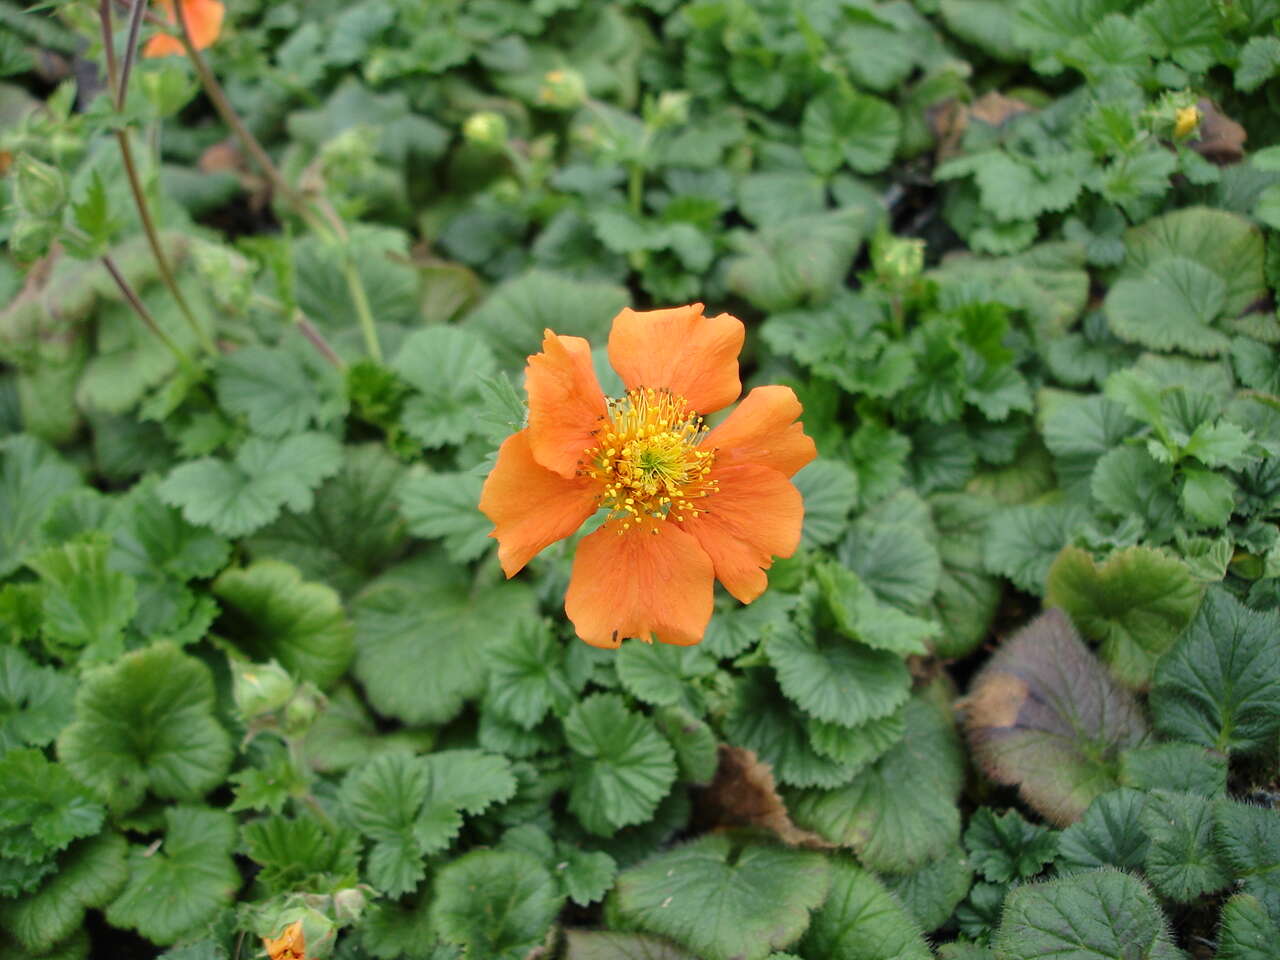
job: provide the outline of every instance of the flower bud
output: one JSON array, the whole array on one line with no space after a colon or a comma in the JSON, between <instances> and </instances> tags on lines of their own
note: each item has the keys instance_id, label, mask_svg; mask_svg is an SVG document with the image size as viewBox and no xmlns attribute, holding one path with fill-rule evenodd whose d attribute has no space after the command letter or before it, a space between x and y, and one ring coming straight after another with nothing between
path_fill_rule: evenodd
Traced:
<instances>
[{"instance_id":1,"label":"flower bud","mask_svg":"<svg viewBox=\"0 0 1280 960\"><path fill-rule=\"evenodd\" d=\"M463 124L463 134L468 143L478 146L499 149L506 143L509 133L507 122L502 115L492 111L482 111L471 114Z\"/></svg>"},{"instance_id":2,"label":"flower bud","mask_svg":"<svg viewBox=\"0 0 1280 960\"><path fill-rule=\"evenodd\" d=\"M358 886L337 891L333 896L334 917L339 926L345 926L358 922L367 904L367 898L364 891Z\"/></svg>"},{"instance_id":3,"label":"flower bud","mask_svg":"<svg viewBox=\"0 0 1280 960\"><path fill-rule=\"evenodd\" d=\"M545 75L538 93L538 100L540 104L558 109L566 110L575 108L583 104L587 97L586 81L578 71L566 68L548 71Z\"/></svg>"},{"instance_id":4,"label":"flower bud","mask_svg":"<svg viewBox=\"0 0 1280 960\"><path fill-rule=\"evenodd\" d=\"M16 184L18 205L24 211L37 217L54 217L60 212L67 199L66 179L60 170L27 154L23 154L18 157Z\"/></svg>"},{"instance_id":5,"label":"flower bud","mask_svg":"<svg viewBox=\"0 0 1280 960\"><path fill-rule=\"evenodd\" d=\"M23 262L33 261L46 254L57 232L57 225L48 219L20 215L11 229L8 239L8 247L16 259Z\"/></svg>"},{"instance_id":6,"label":"flower bud","mask_svg":"<svg viewBox=\"0 0 1280 960\"><path fill-rule=\"evenodd\" d=\"M307 732L324 702L324 697L314 685L307 683L298 688L284 709L283 727L285 734L290 737L301 736Z\"/></svg>"},{"instance_id":7,"label":"flower bud","mask_svg":"<svg viewBox=\"0 0 1280 960\"><path fill-rule=\"evenodd\" d=\"M295 683L288 673L274 661L267 664L257 664L240 661L232 661L233 681L233 698L244 719L248 720L277 710L289 702L295 691Z\"/></svg>"},{"instance_id":8,"label":"flower bud","mask_svg":"<svg viewBox=\"0 0 1280 960\"><path fill-rule=\"evenodd\" d=\"M1177 110L1175 114L1173 136L1175 140L1183 140L1195 134L1202 119L1201 111L1194 105L1188 105Z\"/></svg>"},{"instance_id":9,"label":"flower bud","mask_svg":"<svg viewBox=\"0 0 1280 960\"><path fill-rule=\"evenodd\" d=\"M689 105L691 96L687 91L677 90L668 90L660 94L655 103L650 116L650 123L656 129L679 126L687 122L689 115Z\"/></svg>"},{"instance_id":10,"label":"flower bud","mask_svg":"<svg viewBox=\"0 0 1280 960\"><path fill-rule=\"evenodd\" d=\"M877 237L872 245L872 258L874 269L877 275L885 279L908 280L917 276L923 271L925 246L923 239L900 237L885 233Z\"/></svg>"}]
</instances>

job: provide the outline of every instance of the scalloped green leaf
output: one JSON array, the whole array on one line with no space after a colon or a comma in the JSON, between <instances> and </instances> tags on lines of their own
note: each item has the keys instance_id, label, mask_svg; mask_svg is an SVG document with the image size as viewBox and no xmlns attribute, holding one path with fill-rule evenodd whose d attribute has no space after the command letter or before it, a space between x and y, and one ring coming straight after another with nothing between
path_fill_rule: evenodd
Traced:
<instances>
[{"instance_id":1,"label":"scalloped green leaf","mask_svg":"<svg viewBox=\"0 0 1280 960\"><path fill-rule=\"evenodd\" d=\"M41 528L52 505L61 495L82 486L81 474L42 440L26 435L17 435L0 439L0 577L6 577L20 567L29 554L45 543Z\"/></svg>"},{"instance_id":2,"label":"scalloped green leaf","mask_svg":"<svg viewBox=\"0 0 1280 960\"><path fill-rule=\"evenodd\" d=\"M463 946L468 956L492 958L496 960L521 960L542 942L564 901L553 878L537 860L526 854L512 851L476 850L442 867L436 875L434 888L435 896L430 908L431 926L442 940Z\"/></svg>"},{"instance_id":3,"label":"scalloped green leaf","mask_svg":"<svg viewBox=\"0 0 1280 960\"><path fill-rule=\"evenodd\" d=\"M851 960L929 960L932 956L917 921L874 875L846 858L834 858L831 865L831 888L825 902L814 913L808 930L798 949L806 956L847 958Z\"/></svg>"},{"instance_id":4,"label":"scalloped green leaf","mask_svg":"<svg viewBox=\"0 0 1280 960\"><path fill-rule=\"evenodd\" d=\"M772 950L793 944L810 925L810 911L821 905L829 890L831 869L823 856L813 852L750 842L728 833L711 834L651 858L619 875L609 906L631 927L668 938L709 960L764 960Z\"/></svg>"}]
</instances>

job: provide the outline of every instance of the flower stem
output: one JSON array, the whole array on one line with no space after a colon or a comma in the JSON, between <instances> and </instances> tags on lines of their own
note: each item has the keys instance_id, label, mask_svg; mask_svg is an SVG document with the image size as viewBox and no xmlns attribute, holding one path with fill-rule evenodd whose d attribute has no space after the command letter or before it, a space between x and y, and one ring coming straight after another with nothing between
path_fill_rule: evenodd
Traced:
<instances>
[{"instance_id":1,"label":"flower stem","mask_svg":"<svg viewBox=\"0 0 1280 960\"><path fill-rule=\"evenodd\" d=\"M113 38L114 31L112 23L111 0L100 0L100 7L99 11L109 89L114 96L120 87L119 78L119 72Z\"/></svg>"},{"instance_id":2,"label":"flower stem","mask_svg":"<svg viewBox=\"0 0 1280 960\"><path fill-rule=\"evenodd\" d=\"M350 237L340 217L330 209L325 216L319 216L308 201L286 181L265 150L234 109L202 54L194 45L184 9L181 3L175 3L174 7L180 31L180 40L206 92L215 109L271 184L274 191L310 226L320 232L329 231L347 246L344 276L357 315L368 352L377 361L382 362L382 354L364 285L351 255Z\"/></svg>"},{"instance_id":3,"label":"flower stem","mask_svg":"<svg viewBox=\"0 0 1280 960\"><path fill-rule=\"evenodd\" d=\"M128 38L126 44L123 66L120 75L119 83L116 88L116 102L118 111L124 109L130 76L133 64L135 60L140 30L142 21L147 11L147 0L133 0L130 15ZM103 0L104 5L108 0Z\"/></svg>"},{"instance_id":4,"label":"flower stem","mask_svg":"<svg viewBox=\"0 0 1280 960\"><path fill-rule=\"evenodd\" d=\"M345 368L346 364L334 350L323 335L305 315L298 311L295 318L295 322L300 332L316 349L327 361L340 370Z\"/></svg>"},{"instance_id":5,"label":"flower stem","mask_svg":"<svg viewBox=\"0 0 1280 960\"><path fill-rule=\"evenodd\" d=\"M127 301L143 322L152 332L174 355L181 367L193 373L195 369L190 357L182 349L159 325L140 299L136 292L119 270L110 254L104 254L100 259Z\"/></svg>"}]
</instances>

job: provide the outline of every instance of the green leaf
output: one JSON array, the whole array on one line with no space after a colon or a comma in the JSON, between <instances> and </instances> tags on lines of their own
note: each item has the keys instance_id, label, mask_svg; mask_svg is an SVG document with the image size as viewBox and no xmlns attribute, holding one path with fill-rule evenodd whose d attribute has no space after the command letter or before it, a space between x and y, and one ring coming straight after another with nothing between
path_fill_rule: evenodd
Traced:
<instances>
[{"instance_id":1,"label":"green leaf","mask_svg":"<svg viewBox=\"0 0 1280 960\"><path fill-rule=\"evenodd\" d=\"M937 547L942 564L938 587L927 610L927 615L942 631L931 640L934 653L945 658L966 656L986 637L996 614L1002 592L1000 582L986 572L984 562L987 546L987 532L995 507L992 501L966 494L939 494L929 498L933 526L937 531Z\"/></svg>"},{"instance_id":2,"label":"green leaf","mask_svg":"<svg viewBox=\"0 0 1280 960\"><path fill-rule=\"evenodd\" d=\"M643 935L603 931L568 929L565 933L566 945L565 960L697 960L692 955L666 940Z\"/></svg>"},{"instance_id":3,"label":"green leaf","mask_svg":"<svg viewBox=\"0 0 1280 960\"><path fill-rule=\"evenodd\" d=\"M1166 919L1148 889L1136 878L1112 869L1101 869L1013 889L1005 899L1003 919L992 944L998 955L1013 960L1037 960L1041 958L1070 956L1084 960L1129 960L1178 960L1182 955L1168 933Z\"/></svg>"},{"instance_id":4,"label":"green leaf","mask_svg":"<svg viewBox=\"0 0 1280 960\"><path fill-rule=\"evenodd\" d=\"M906 733L901 741L847 786L831 791L804 791L790 805L796 822L841 846L851 847L864 865L881 873L908 873L945 854L960 840L960 815L955 803L964 779L964 761L950 711L936 687L909 700L905 712Z\"/></svg>"},{"instance_id":5,"label":"green leaf","mask_svg":"<svg viewBox=\"0 0 1280 960\"><path fill-rule=\"evenodd\" d=\"M1224 794L1227 784L1227 758L1218 752L1192 744L1174 742L1131 748L1121 754L1121 782L1130 787L1149 790L1160 788L1211 797Z\"/></svg>"},{"instance_id":6,"label":"green leaf","mask_svg":"<svg viewBox=\"0 0 1280 960\"><path fill-rule=\"evenodd\" d=\"M41 528L52 505L62 494L81 486L82 481L78 472L42 441L34 437L19 435L0 439L0 577L6 577L19 568L29 554L45 543Z\"/></svg>"},{"instance_id":7,"label":"green leaf","mask_svg":"<svg viewBox=\"0 0 1280 960\"><path fill-rule=\"evenodd\" d=\"M927 864L913 873L881 878L886 887L910 912L921 928L927 932L943 926L970 890L973 879L973 870L962 848L957 846L942 857Z\"/></svg>"},{"instance_id":8,"label":"green leaf","mask_svg":"<svg viewBox=\"0 0 1280 960\"><path fill-rule=\"evenodd\" d=\"M991 515L987 544L986 564L990 571L1008 578L1023 591L1037 594L1042 592L1054 560L1062 549L1091 518L1090 511L1083 505L1071 503L1056 503L1019 506L997 511Z\"/></svg>"},{"instance_id":9,"label":"green leaf","mask_svg":"<svg viewBox=\"0 0 1280 960\"><path fill-rule=\"evenodd\" d=\"M852 774L873 762L902 740L906 732L904 707L887 716L868 721L855 727L849 727L810 718L807 723L811 746L820 754L840 764Z\"/></svg>"},{"instance_id":10,"label":"green leaf","mask_svg":"<svg viewBox=\"0 0 1280 960\"><path fill-rule=\"evenodd\" d=\"M697 785L708 785L716 775L719 759L716 736L708 725L686 710L677 706L668 706L655 711L654 718L659 730L672 746L675 751L680 780Z\"/></svg>"},{"instance_id":11,"label":"green leaf","mask_svg":"<svg viewBox=\"0 0 1280 960\"><path fill-rule=\"evenodd\" d=\"M1046 392L1041 395L1044 443L1056 458L1056 470L1064 489L1083 484L1087 490L1088 481L1098 460L1138 429L1139 423L1127 415L1121 404L1102 394L1052 396Z\"/></svg>"},{"instance_id":12,"label":"green leaf","mask_svg":"<svg viewBox=\"0 0 1280 960\"><path fill-rule=\"evenodd\" d=\"M1184 467L1183 474L1184 482L1179 500L1186 514L1192 521L1192 529L1220 528L1226 526L1235 508L1236 486L1228 477L1205 470Z\"/></svg>"},{"instance_id":13,"label":"green leaf","mask_svg":"<svg viewBox=\"0 0 1280 960\"><path fill-rule=\"evenodd\" d=\"M317 433L299 433L275 442L256 437L244 442L233 462L206 457L177 466L156 489L162 501L182 509L184 517L193 524L208 526L225 536L238 537L258 530L276 518L284 507L303 514L311 508L315 488L326 478L338 472L342 463L341 446L330 436Z\"/></svg>"},{"instance_id":14,"label":"green leaf","mask_svg":"<svg viewBox=\"0 0 1280 960\"><path fill-rule=\"evenodd\" d=\"M914 492L903 490L859 518L837 550L837 556L882 600L911 612L927 604L936 590L941 572L941 561L934 543L930 515L925 503Z\"/></svg>"},{"instance_id":15,"label":"green leaf","mask_svg":"<svg viewBox=\"0 0 1280 960\"><path fill-rule=\"evenodd\" d=\"M428 448L437 448L450 444L457 444L480 431L476 413L483 402L478 381L497 372L497 365L493 353L482 337L471 329L436 325L413 333L405 341L392 366L415 390L403 406L402 422L406 430Z\"/></svg>"},{"instance_id":16,"label":"green leaf","mask_svg":"<svg viewBox=\"0 0 1280 960\"><path fill-rule=\"evenodd\" d=\"M1053 860L1057 850L1057 837L1053 832L1043 827L1028 823L1015 809L998 816L988 807L981 807L972 817L964 835L965 845L970 853L974 869L981 873L988 881L1000 883L1029 879L1040 873L1046 864Z\"/></svg>"},{"instance_id":17,"label":"green leaf","mask_svg":"<svg viewBox=\"0 0 1280 960\"><path fill-rule=\"evenodd\" d=\"M1210 589L1192 623L1157 667L1151 695L1151 706L1157 727L1170 736L1198 743L1223 752L1250 752L1263 748L1280 728L1280 614L1248 610L1222 589Z\"/></svg>"},{"instance_id":18,"label":"green leaf","mask_svg":"<svg viewBox=\"0 0 1280 960\"><path fill-rule=\"evenodd\" d=\"M618 652L616 662L618 677L624 689L637 699L654 706L671 706L679 704L698 713L702 696L689 684L690 680L710 675L717 667L713 657L699 647L681 647L664 644L650 644L632 643L623 646Z\"/></svg>"},{"instance_id":19,"label":"green leaf","mask_svg":"<svg viewBox=\"0 0 1280 960\"><path fill-rule=\"evenodd\" d=\"M1212 328L1212 324L1222 315L1227 303L1227 286L1221 278L1205 266L1184 257L1170 257L1154 262L1142 275L1126 277L1113 285L1107 295L1105 307L1112 329L1119 338L1155 350L1179 350L1201 356L1219 355L1229 349L1230 341L1226 335Z\"/></svg>"},{"instance_id":20,"label":"green leaf","mask_svg":"<svg viewBox=\"0 0 1280 960\"><path fill-rule=\"evenodd\" d=\"M537 860L526 854L510 851L476 850L441 868L435 878L435 896L430 909L431 926L443 940L464 946L468 956L492 958L496 960L520 960L541 943L562 906L563 900L552 877Z\"/></svg>"},{"instance_id":21,"label":"green leaf","mask_svg":"<svg viewBox=\"0 0 1280 960\"><path fill-rule=\"evenodd\" d=\"M246 541L253 559L275 558L295 565L307 579L325 582L346 596L356 591L398 555L406 542L406 519L397 507L404 468L382 445L346 446L343 467L316 491L314 507L307 513L287 513Z\"/></svg>"},{"instance_id":22,"label":"green leaf","mask_svg":"<svg viewBox=\"0 0 1280 960\"><path fill-rule=\"evenodd\" d=\"M734 604L728 609L718 609L708 626L701 646L718 658L736 657L757 643L766 633L783 625L798 602L798 595L781 592L775 589L767 592L749 605Z\"/></svg>"},{"instance_id":23,"label":"green leaf","mask_svg":"<svg viewBox=\"0 0 1280 960\"><path fill-rule=\"evenodd\" d=\"M467 563L481 556L495 542L488 536L494 525L478 508L484 478L473 472L443 473L431 472L420 466L415 466L405 477L399 488L398 497L401 511L412 534L427 538L441 538L446 552L456 563Z\"/></svg>"},{"instance_id":24,"label":"green leaf","mask_svg":"<svg viewBox=\"0 0 1280 960\"><path fill-rule=\"evenodd\" d=\"M565 651L546 623L531 623L523 626L502 643L495 643L489 651L490 667L486 705L525 729L533 729L551 709L558 715L565 714L574 701L575 688L570 682L564 663Z\"/></svg>"},{"instance_id":25,"label":"green leaf","mask_svg":"<svg viewBox=\"0 0 1280 960\"><path fill-rule=\"evenodd\" d=\"M107 801L114 811L125 813L138 805L148 790L160 798L195 801L223 782L233 755L230 737L214 717L214 684L208 667L170 645L162 644L129 653L113 664L86 673L76 697L75 721L58 736L58 756L74 775Z\"/></svg>"},{"instance_id":26,"label":"green leaf","mask_svg":"<svg viewBox=\"0 0 1280 960\"><path fill-rule=\"evenodd\" d=\"M858 490L857 473L840 461L818 459L801 469L793 478L793 482L804 498L804 522L800 547L807 549L828 545L836 541L846 530L848 517L857 500Z\"/></svg>"},{"instance_id":27,"label":"green leaf","mask_svg":"<svg viewBox=\"0 0 1280 960\"><path fill-rule=\"evenodd\" d=\"M1218 934L1218 951L1216 955L1219 960L1274 960L1276 943L1280 940L1280 926L1269 917L1267 911L1257 898L1242 893L1231 897L1224 906L1221 915L1221 924Z\"/></svg>"},{"instance_id":28,"label":"green leaf","mask_svg":"<svg viewBox=\"0 0 1280 960\"><path fill-rule=\"evenodd\" d=\"M874 649L886 651L902 656L928 653L924 640L936 635L940 629L936 623L906 614L896 608L880 602L853 572L829 560L817 566L814 571L830 611L842 633Z\"/></svg>"},{"instance_id":29,"label":"green leaf","mask_svg":"<svg viewBox=\"0 0 1280 960\"><path fill-rule=\"evenodd\" d=\"M28 563L40 576L42 585L43 631L48 644L61 658L69 660L80 655L86 663L110 662L123 652L123 632L137 609L135 583L130 577L112 569L108 559L110 544L103 535L94 535L88 539L49 548L28 558Z\"/></svg>"},{"instance_id":30,"label":"green leaf","mask_svg":"<svg viewBox=\"0 0 1280 960\"><path fill-rule=\"evenodd\" d=\"M263 560L241 569L228 569L213 583L213 592L224 604L224 621L230 624L229 635L240 650L257 663L277 660L294 675L328 689L344 674L354 655L353 631L336 592L328 586L305 582L296 567L280 561Z\"/></svg>"},{"instance_id":31,"label":"green leaf","mask_svg":"<svg viewBox=\"0 0 1280 960\"><path fill-rule=\"evenodd\" d=\"M675 757L671 747L655 728L651 720L627 709L622 698L614 694L595 694L576 705L564 721L565 737L574 755L569 808L590 832L607 837L622 827L648 821L676 779Z\"/></svg>"},{"instance_id":32,"label":"green leaf","mask_svg":"<svg viewBox=\"0 0 1280 960\"><path fill-rule=\"evenodd\" d=\"M822 303L835 293L872 226L871 217L864 209L850 208L791 219L753 233L740 232L732 235L731 242L739 254L728 261L725 280L729 288L763 310L778 311L806 302Z\"/></svg>"},{"instance_id":33,"label":"green leaf","mask_svg":"<svg viewBox=\"0 0 1280 960\"><path fill-rule=\"evenodd\" d=\"M1183 562L1155 549L1138 546L1115 552L1100 567L1084 549L1068 546L1059 555L1049 572L1045 603L1063 608L1084 636L1100 644L1100 653L1116 678L1130 688L1143 689L1148 686L1156 663L1169 649L1195 613L1200 603L1200 588Z\"/></svg>"},{"instance_id":34,"label":"green leaf","mask_svg":"<svg viewBox=\"0 0 1280 960\"><path fill-rule=\"evenodd\" d=\"M20 899L0 901L0 927L33 954L45 954L74 932L84 928L86 909L105 907L125 885L128 874L126 859L127 844L118 833L108 832L75 844L59 861L58 870L34 895Z\"/></svg>"},{"instance_id":35,"label":"green leaf","mask_svg":"<svg viewBox=\"0 0 1280 960\"><path fill-rule=\"evenodd\" d=\"M809 928L799 949L807 956L848 958L852 960L929 960L932 956L918 923L889 892L875 876L848 859L838 858L831 863L831 890L825 902L814 914Z\"/></svg>"},{"instance_id":36,"label":"green leaf","mask_svg":"<svg viewBox=\"0 0 1280 960\"><path fill-rule=\"evenodd\" d=\"M777 674L779 683L786 696L812 717L845 726L853 726L890 714L906 701L910 688L910 678L900 654L872 649L866 645L836 637L817 636L811 626L794 623L768 634L764 649Z\"/></svg>"},{"instance_id":37,"label":"green leaf","mask_svg":"<svg viewBox=\"0 0 1280 960\"><path fill-rule=\"evenodd\" d=\"M481 335L488 344L501 368L521 367L535 345L540 343L544 329L554 329L558 334L584 337L593 342L603 342L607 335L611 319L629 302L630 296L624 288L613 284L575 280L561 275L534 270L508 280L490 292L481 305L465 318L465 327Z\"/></svg>"},{"instance_id":38,"label":"green leaf","mask_svg":"<svg viewBox=\"0 0 1280 960\"><path fill-rule=\"evenodd\" d=\"M628 926L670 938L706 960L763 960L773 949L785 947L796 941L810 924L809 912L819 906L827 895L831 871L825 858L813 852L753 843L725 833L707 835L666 853L659 854L620 874L610 905Z\"/></svg>"},{"instance_id":39,"label":"green leaf","mask_svg":"<svg viewBox=\"0 0 1280 960\"><path fill-rule=\"evenodd\" d=\"M748 174L737 181L737 206L742 215L756 227L764 227L799 216L820 213L826 208L825 186L822 180L805 171L778 170Z\"/></svg>"},{"instance_id":40,"label":"green leaf","mask_svg":"<svg viewBox=\"0 0 1280 960\"><path fill-rule=\"evenodd\" d=\"M1146 803L1147 794L1129 788L1120 788L1100 795L1090 805L1080 820L1063 830L1058 841L1060 872L1077 871L1109 866L1128 871L1137 870L1144 863L1150 842L1141 825L1141 815Z\"/></svg>"},{"instance_id":41,"label":"green leaf","mask_svg":"<svg viewBox=\"0 0 1280 960\"><path fill-rule=\"evenodd\" d=\"M416 889L425 874L425 857L445 850L463 827L462 813L478 814L493 803L511 799L517 785L506 758L470 750L453 750L417 757L393 752L377 758L347 776L341 794L343 808L352 825L374 842L368 861L368 876L382 893L397 897Z\"/></svg>"},{"instance_id":42,"label":"green leaf","mask_svg":"<svg viewBox=\"0 0 1280 960\"><path fill-rule=\"evenodd\" d=\"M242 838L247 856L262 867L254 880L273 894L285 891L314 889L325 883L351 885L357 880L359 844L355 832L345 829L328 829L312 818L272 816L250 821L242 827Z\"/></svg>"},{"instance_id":43,"label":"green leaf","mask_svg":"<svg viewBox=\"0 0 1280 960\"><path fill-rule=\"evenodd\" d=\"M1116 685L1078 637L1061 611L1051 609L1004 643L977 676L966 699L966 724L971 747L984 772L997 782L1018 786L1023 799L1049 821L1063 826L1077 819L1098 795L1116 786L1117 752L1142 741L1148 734L1142 714L1131 693Z\"/></svg>"},{"instance_id":44,"label":"green leaf","mask_svg":"<svg viewBox=\"0 0 1280 960\"><path fill-rule=\"evenodd\" d=\"M48 761L40 750L28 748L8 751L0 760L0 776L6 787L5 795L0 798L0 857L36 863L64 849L74 840L96 834L102 827L105 811L92 797L88 790L74 779L65 767Z\"/></svg>"},{"instance_id":45,"label":"green leaf","mask_svg":"<svg viewBox=\"0 0 1280 960\"><path fill-rule=\"evenodd\" d=\"M834 89L809 101L805 108L800 127L803 154L811 169L823 176L833 173L846 163L860 174L876 173L889 165L897 148L901 124L897 112L891 105L877 97L844 89Z\"/></svg>"},{"instance_id":46,"label":"green leaf","mask_svg":"<svg viewBox=\"0 0 1280 960\"><path fill-rule=\"evenodd\" d=\"M350 769L384 753L402 751L426 752L431 749L434 739L433 731L418 729L404 729L388 733L380 730L371 712L353 690L353 684L343 683L327 694L327 707L315 718L307 734L306 747L310 763L320 772L338 772Z\"/></svg>"},{"instance_id":47,"label":"green leaf","mask_svg":"<svg viewBox=\"0 0 1280 960\"><path fill-rule=\"evenodd\" d=\"M1280 924L1280 832L1275 821L1275 811L1219 797L1214 803L1215 826L1214 831L1215 850L1235 880L1243 885L1243 892L1259 899L1266 907L1274 923Z\"/></svg>"},{"instance_id":48,"label":"green leaf","mask_svg":"<svg viewBox=\"0 0 1280 960\"><path fill-rule=\"evenodd\" d=\"M1085 151L1071 150L1035 156L1016 156L998 149L947 161L935 170L935 177L946 180L972 173L980 194L982 207L1001 221L1008 222L1032 220L1045 212L1063 212L1074 204L1082 189L1090 169L1090 157Z\"/></svg>"},{"instance_id":49,"label":"green leaf","mask_svg":"<svg viewBox=\"0 0 1280 960\"><path fill-rule=\"evenodd\" d=\"M324 400L319 385L293 353L284 349L250 345L219 358L216 374L218 404L231 413L245 417L251 430L266 437L278 438L304 431L314 422L326 421Z\"/></svg>"},{"instance_id":50,"label":"green leaf","mask_svg":"<svg viewBox=\"0 0 1280 960\"><path fill-rule=\"evenodd\" d=\"M16 646L0 646L0 756L22 745L43 747L52 741L72 719L76 682L75 678L52 668L39 666Z\"/></svg>"},{"instance_id":51,"label":"green leaf","mask_svg":"<svg viewBox=\"0 0 1280 960\"><path fill-rule=\"evenodd\" d=\"M1235 70L1234 83L1236 89L1245 92L1252 92L1273 77L1280 68L1280 37L1270 36L1252 36L1241 49L1239 55L1239 63Z\"/></svg>"},{"instance_id":52,"label":"green leaf","mask_svg":"<svg viewBox=\"0 0 1280 960\"><path fill-rule=\"evenodd\" d=\"M132 929L159 945L175 944L185 934L214 919L220 910L231 904L243 881L231 856L237 833L234 818L225 812L202 807L177 806L164 810L166 828L164 841L157 850L136 846L129 853L129 883L107 910L107 919L113 926Z\"/></svg>"},{"instance_id":53,"label":"green leaf","mask_svg":"<svg viewBox=\"0 0 1280 960\"><path fill-rule=\"evenodd\" d=\"M1146 449L1122 446L1111 451L1099 459L1092 475L1090 485L1093 497L1109 512L1121 518L1136 517L1144 521L1148 529L1148 538L1157 541L1167 538L1180 513L1173 491L1172 471L1169 465L1156 462Z\"/></svg>"},{"instance_id":54,"label":"green leaf","mask_svg":"<svg viewBox=\"0 0 1280 960\"><path fill-rule=\"evenodd\" d=\"M487 685L487 648L499 646L534 622L536 608L533 593L522 583L476 583L466 569L444 562L438 554L427 554L394 568L365 588L352 605L358 649L354 669L374 709L412 724L443 723L457 715L465 701L481 694Z\"/></svg>"},{"instance_id":55,"label":"green leaf","mask_svg":"<svg viewBox=\"0 0 1280 960\"><path fill-rule=\"evenodd\" d=\"M1138 821L1151 842L1144 862L1145 875L1159 893L1175 901L1188 903L1221 888L1229 879L1228 871L1212 844L1214 821L1212 804L1207 798L1189 793L1178 793L1166 790L1152 790Z\"/></svg>"}]
</instances>

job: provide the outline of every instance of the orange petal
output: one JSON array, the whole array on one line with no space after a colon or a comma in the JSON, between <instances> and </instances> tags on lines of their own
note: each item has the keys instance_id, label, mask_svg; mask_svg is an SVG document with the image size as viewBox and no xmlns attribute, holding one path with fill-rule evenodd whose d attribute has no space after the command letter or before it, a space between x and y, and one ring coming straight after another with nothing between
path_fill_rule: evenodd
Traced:
<instances>
[{"instance_id":1,"label":"orange petal","mask_svg":"<svg viewBox=\"0 0 1280 960\"><path fill-rule=\"evenodd\" d=\"M544 333L543 351L529 357L526 372L526 388L529 398L529 435L534 458L545 468L567 478L575 477L585 449L594 445L594 433L607 413L605 398L594 371L588 342L580 337L560 336L547 329Z\"/></svg>"},{"instance_id":2,"label":"orange petal","mask_svg":"<svg viewBox=\"0 0 1280 960\"><path fill-rule=\"evenodd\" d=\"M720 481L717 491L702 502L705 513L682 524L696 539L713 561L716 576L731 594L743 603L750 603L768 587L765 571L771 566L773 557L790 557L799 545L803 520L803 499L794 485L778 470L754 464L721 467L718 462L708 477Z\"/></svg>"},{"instance_id":3,"label":"orange petal","mask_svg":"<svg viewBox=\"0 0 1280 960\"><path fill-rule=\"evenodd\" d=\"M575 532L597 508L599 491L596 482L582 479L568 480L538 464L533 457L526 429L507 438L500 447L496 464L483 485L479 508L496 525L490 536L499 540L499 560L507 577L514 576L535 555L547 546Z\"/></svg>"},{"instance_id":4,"label":"orange petal","mask_svg":"<svg viewBox=\"0 0 1280 960\"><path fill-rule=\"evenodd\" d=\"M791 387L772 385L752 389L729 417L706 436L699 446L717 449L717 463L725 466L742 463L751 463L772 468L790 477L816 457L816 448L812 439L804 434L802 424L795 422L802 412L801 405Z\"/></svg>"},{"instance_id":5,"label":"orange petal","mask_svg":"<svg viewBox=\"0 0 1280 960\"><path fill-rule=\"evenodd\" d=\"M687 401L691 410L703 415L724 408L737 399L741 391L737 358L746 334L742 322L728 313L704 318L702 303L683 307L641 312L626 308L614 318L608 346L609 358L628 390L640 387L667 388Z\"/></svg>"},{"instance_id":6,"label":"orange petal","mask_svg":"<svg viewBox=\"0 0 1280 960\"><path fill-rule=\"evenodd\" d=\"M577 549L564 608L582 640L596 647L616 648L624 638L635 637L682 645L699 643L712 613L714 576L712 562L696 540L672 522L661 521L645 528L634 527L622 533L622 520L612 520L582 540Z\"/></svg>"},{"instance_id":7,"label":"orange petal","mask_svg":"<svg viewBox=\"0 0 1280 960\"><path fill-rule=\"evenodd\" d=\"M182 0L182 8L194 46L198 49L205 49L213 44L219 36L225 12L222 0ZM143 51L143 57L159 57L184 54L184 48L176 36L158 32L148 41ZM176 25L178 21L172 0L160 0L168 22Z\"/></svg>"}]
</instances>

